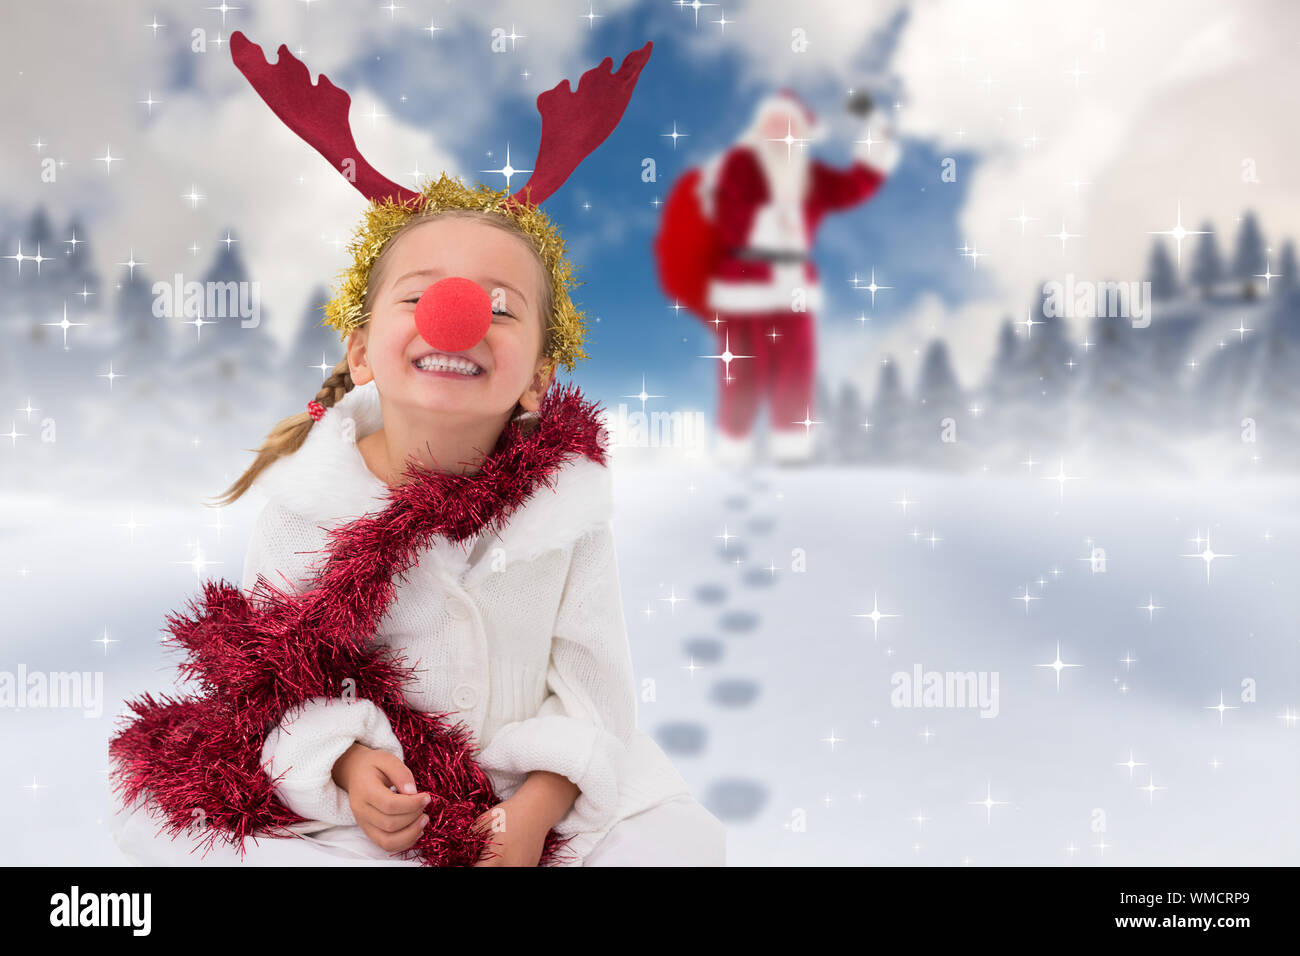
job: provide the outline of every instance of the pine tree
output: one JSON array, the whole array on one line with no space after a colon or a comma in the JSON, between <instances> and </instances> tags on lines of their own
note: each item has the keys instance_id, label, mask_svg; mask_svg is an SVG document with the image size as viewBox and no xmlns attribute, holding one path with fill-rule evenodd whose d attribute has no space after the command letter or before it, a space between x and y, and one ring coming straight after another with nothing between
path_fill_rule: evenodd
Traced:
<instances>
[{"instance_id":1,"label":"pine tree","mask_svg":"<svg viewBox=\"0 0 1300 956\"><path fill-rule=\"evenodd\" d=\"M1151 284L1151 292L1154 299L1170 299L1178 292L1178 282L1177 275L1164 243L1158 240L1153 245L1148 268L1148 280Z\"/></svg>"},{"instance_id":2,"label":"pine tree","mask_svg":"<svg viewBox=\"0 0 1300 956\"><path fill-rule=\"evenodd\" d=\"M832 445L834 440L833 427L833 406L829 389L824 376L819 373L816 378L814 401L813 408L805 410L811 420L823 422L819 425L801 426L813 429L813 461L826 461L834 456L834 449L828 446Z\"/></svg>"},{"instance_id":3,"label":"pine tree","mask_svg":"<svg viewBox=\"0 0 1300 956\"><path fill-rule=\"evenodd\" d=\"M1265 243L1253 212L1247 212L1241 222L1241 227L1238 233L1231 272L1231 276L1242 284L1243 298L1252 299L1256 298L1256 276L1265 273Z\"/></svg>"},{"instance_id":4,"label":"pine tree","mask_svg":"<svg viewBox=\"0 0 1300 956\"><path fill-rule=\"evenodd\" d=\"M94 268L87 228L79 217L73 217L67 228L68 240L63 240L65 244L63 294L68 297L77 296L82 305L94 308L97 304L100 291L100 280ZM68 241L75 238L75 242Z\"/></svg>"},{"instance_id":5,"label":"pine tree","mask_svg":"<svg viewBox=\"0 0 1300 956\"><path fill-rule=\"evenodd\" d=\"M877 462L887 462L898 461L906 452L902 446L908 403L903 390L896 364L890 356L883 361L878 379L876 392L869 413L871 428L867 431L870 460Z\"/></svg>"},{"instance_id":6,"label":"pine tree","mask_svg":"<svg viewBox=\"0 0 1300 956\"><path fill-rule=\"evenodd\" d=\"M1224 269L1211 223L1207 221L1200 227L1203 234L1199 236L1194 255L1191 277L1192 281L1201 291L1203 297L1207 298L1211 295L1214 285L1223 278Z\"/></svg>"},{"instance_id":7,"label":"pine tree","mask_svg":"<svg viewBox=\"0 0 1300 956\"><path fill-rule=\"evenodd\" d=\"M1279 285L1281 294L1285 294L1296 287L1297 283L1295 251L1293 241L1289 239L1283 245L1281 256Z\"/></svg>"},{"instance_id":8,"label":"pine tree","mask_svg":"<svg viewBox=\"0 0 1300 956\"><path fill-rule=\"evenodd\" d=\"M848 462L862 461L866 457L867 443L867 429L863 426L867 418L864 406L857 388L850 382L845 381L841 386L832 419L832 425L834 438L833 459Z\"/></svg>"},{"instance_id":9,"label":"pine tree","mask_svg":"<svg viewBox=\"0 0 1300 956\"><path fill-rule=\"evenodd\" d=\"M59 250L62 248L55 237L50 220L42 203L33 213L21 242L24 257L39 256L47 260L39 263L28 261L20 264L15 273L18 308L29 316L43 322L56 312L61 313L62 304L59 283L62 273Z\"/></svg>"},{"instance_id":10,"label":"pine tree","mask_svg":"<svg viewBox=\"0 0 1300 956\"><path fill-rule=\"evenodd\" d=\"M317 286L309 295L293 344L285 354L284 379L289 382L309 384L320 381L329 374L329 369L323 370L318 367L323 362L331 367L344 357L344 348L337 331L329 326L322 326L324 306L329 299L329 293L325 286Z\"/></svg>"}]
</instances>

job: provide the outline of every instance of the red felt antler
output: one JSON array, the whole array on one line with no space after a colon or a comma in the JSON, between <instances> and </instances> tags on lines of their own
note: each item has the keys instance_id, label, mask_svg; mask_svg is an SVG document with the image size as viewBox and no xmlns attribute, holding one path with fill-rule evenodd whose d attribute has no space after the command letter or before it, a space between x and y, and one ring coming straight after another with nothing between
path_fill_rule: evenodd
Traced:
<instances>
[{"instance_id":1,"label":"red felt antler","mask_svg":"<svg viewBox=\"0 0 1300 956\"><path fill-rule=\"evenodd\" d=\"M307 67L281 44L276 64L269 63L260 47L237 30L229 39L233 62L278 117L292 130L316 149L369 200L392 197L407 203L422 200L421 195L382 176L359 153L347 121L351 98L322 74L314 85ZM577 90L570 90L568 78L536 98L542 120L541 140L534 169L527 183L506 201L537 205L556 192L578 165L606 139L621 119L653 44L649 40L641 49L629 53L616 73L611 74L612 58L608 57L581 76Z\"/></svg>"},{"instance_id":2,"label":"red felt antler","mask_svg":"<svg viewBox=\"0 0 1300 956\"><path fill-rule=\"evenodd\" d=\"M627 55L617 73L611 74L612 58L606 56L599 65L582 74L576 91L570 89L568 78L537 97L537 106L542 118L542 131L535 168L526 185L512 196L510 200L538 205L558 190L577 166L605 140L621 120L643 67L649 58L653 47L652 41L648 41L643 47Z\"/></svg>"},{"instance_id":3,"label":"red felt antler","mask_svg":"<svg viewBox=\"0 0 1300 956\"><path fill-rule=\"evenodd\" d=\"M321 73L318 84L312 84L308 68L281 44L276 64L269 63L260 47L236 30L229 39L233 62L277 116L294 132L319 152L367 198L373 200L392 196L406 203L422 199L420 194L394 183L376 171L360 154L351 132L348 117L350 97Z\"/></svg>"}]
</instances>

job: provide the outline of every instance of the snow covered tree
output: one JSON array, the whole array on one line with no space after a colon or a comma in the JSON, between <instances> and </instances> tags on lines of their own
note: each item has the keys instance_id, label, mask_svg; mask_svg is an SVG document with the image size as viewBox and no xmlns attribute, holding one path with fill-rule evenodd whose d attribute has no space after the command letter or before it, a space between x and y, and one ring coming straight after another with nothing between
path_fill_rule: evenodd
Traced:
<instances>
[{"instance_id":1,"label":"snow covered tree","mask_svg":"<svg viewBox=\"0 0 1300 956\"><path fill-rule=\"evenodd\" d=\"M1216 283L1222 280L1224 271L1222 261L1212 229L1212 224L1207 221L1200 227L1204 234L1199 236L1194 254L1191 277L1192 281L1201 291L1203 297L1208 298L1211 294Z\"/></svg>"},{"instance_id":2,"label":"snow covered tree","mask_svg":"<svg viewBox=\"0 0 1300 956\"><path fill-rule=\"evenodd\" d=\"M1279 269L1281 278L1278 283L1281 293L1285 294L1296 287L1297 283L1295 250L1293 241L1288 239L1283 245Z\"/></svg>"},{"instance_id":3,"label":"snow covered tree","mask_svg":"<svg viewBox=\"0 0 1300 956\"><path fill-rule=\"evenodd\" d=\"M1237 238L1230 276L1240 282L1244 299L1254 299L1256 295L1256 276L1265 272L1265 243L1253 212L1247 212L1242 219Z\"/></svg>"},{"instance_id":4,"label":"snow covered tree","mask_svg":"<svg viewBox=\"0 0 1300 956\"><path fill-rule=\"evenodd\" d=\"M124 267L116 289L115 312L115 323L119 336L118 341L133 369L131 373L137 380L133 385L144 383L150 377L159 373L169 354L170 330L167 326L168 318L154 316L154 282L138 264L133 270Z\"/></svg>"},{"instance_id":5,"label":"snow covered tree","mask_svg":"<svg viewBox=\"0 0 1300 956\"><path fill-rule=\"evenodd\" d=\"M1148 280L1151 284L1151 295L1157 299L1170 299L1178 292L1178 280L1174 265L1163 242L1158 240L1153 245L1148 268Z\"/></svg>"},{"instance_id":6,"label":"snow covered tree","mask_svg":"<svg viewBox=\"0 0 1300 956\"><path fill-rule=\"evenodd\" d=\"M908 402L903 390L897 367L891 356L882 361L875 395L867 416L872 426L867 431L870 460L874 463L889 463L899 461L905 453L905 431L907 424Z\"/></svg>"},{"instance_id":7,"label":"snow covered tree","mask_svg":"<svg viewBox=\"0 0 1300 956\"><path fill-rule=\"evenodd\" d=\"M64 240L64 264L62 288L64 296L76 295L83 305L95 306L100 292L100 281L93 264L88 230L79 217L74 217L67 227L68 239Z\"/></svg>"},{"instance_id":8,"label":"snow covered tree","mask_svg":"<svg viewBox=\"0 0 1300 956\"><path fill-rule=\"evenodd\" d=\"M324 286L317 286L309 295L293 342L285 355L282 369L284 379L290 383L317 384L330 374L329 370L319 368L322 362L332 367L344 357L344 345L333 328L321 324L324 306L329 299L329 290Z\"/></svg>"},{"instance_id":9,"label":"snow covered tree","mask_svg":"<svg viewBox=\"0 0 1300 956\"><path fill-rule=\"evenodd\" d=\"M934 339L927 347L918 376L913 421L915 444L919 455L925 460L948 467L958 466L965 460L967 445L962 443L971 436L965 435L964 394L952 368L948 347L942 339Z\"/></svg>"},{"instance_id":10,"label":"snow covered tree","mask_svg":"<svg viewBox=\"0 0 1300 956\"><path fill-rule=\"evenodd\" d=\"M865 406L857 389L852 382L842 383L830 422L833 437L832 460L847 462L863 461L866 456L868 430L864 427L867 417Z\"/></svg>"}]
</instances>

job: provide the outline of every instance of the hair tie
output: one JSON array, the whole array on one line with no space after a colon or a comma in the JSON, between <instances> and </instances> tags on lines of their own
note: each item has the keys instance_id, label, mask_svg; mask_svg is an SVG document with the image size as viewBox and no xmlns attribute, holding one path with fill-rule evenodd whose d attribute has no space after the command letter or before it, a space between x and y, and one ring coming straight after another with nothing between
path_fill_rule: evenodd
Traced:
<instances>
[{"instance_id":1,"label":"hair tie","mask_svg":"<svg viewBox=\"0 0 1300 956\"><path fill-rule=\"evenodd\" d=\"M320 402L313 400L306 405L313 420L318 422L324 414L326 408Z\"/></svg>"}]
</instances>

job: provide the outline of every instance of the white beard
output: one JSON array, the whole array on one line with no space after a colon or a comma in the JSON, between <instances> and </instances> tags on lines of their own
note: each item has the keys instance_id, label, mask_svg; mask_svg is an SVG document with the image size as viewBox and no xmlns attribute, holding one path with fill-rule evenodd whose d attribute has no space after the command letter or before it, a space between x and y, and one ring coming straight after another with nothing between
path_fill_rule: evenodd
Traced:
<instances>
[{"instance_id":1,"label":"white beard","mask_svg":"<svg viewBox=\"0 0 1300 956\"><path fill-rule=\"evenodd\" d=\"M763 143L756 151L767 180L773 202L801 204L806 197L809 175L809 160L807 154L791 146L787 159L787 149L784 143L773 144Z\"/></svg>"}]
</instances>

